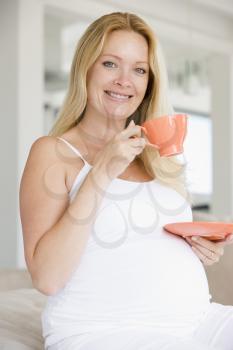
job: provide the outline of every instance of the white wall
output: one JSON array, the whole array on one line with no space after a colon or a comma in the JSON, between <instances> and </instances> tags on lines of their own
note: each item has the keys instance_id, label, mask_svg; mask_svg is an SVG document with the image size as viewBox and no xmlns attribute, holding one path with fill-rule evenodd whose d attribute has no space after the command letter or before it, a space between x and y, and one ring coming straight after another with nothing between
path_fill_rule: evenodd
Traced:
<instances>
[{"instance_id":1,"label":"white wall","mask_svg":"<svg viewBox=\"0 0 233 350\"><path fill-rule=\"evenodd\" d=\"M1 178L0 184L1 188L0 205L1 228L0 241L0 266L15 266L17 259L16 222L17 214L17 205L16 201L17 193L17 185L16 181L17 167L17 153L16 151L18 142L17 135L18 120L17 115L18 104L17 93L17 86L18 82L17 71L17 49L18 15L17 17L18 5L11 1L7 2L2 0L0 2L0 41L1 45L0 66L0 75L1 79L0 86L1 125L0 149L1 157L1 170L0 174Z\"/></svg>"},{"instance_id":2,"label":"white wall","mask_svg":"<svg viewBox=\"0 0 233 350\"><path fill-rule=\"evenodd\" d=\"M0 201L1 224L0 247L0 267L6 267L25 266L24 259L21 228L19 220L18 194L19 188L19 183L28 153L30 146L35 139L43 134L43 7L39 1L35 0L0 0L0 36L1 48L0 63L0 74L1 121L2 131L0 141L0 150L2 162L1 181L2 187Z\"/></svg>"}]
</instances>

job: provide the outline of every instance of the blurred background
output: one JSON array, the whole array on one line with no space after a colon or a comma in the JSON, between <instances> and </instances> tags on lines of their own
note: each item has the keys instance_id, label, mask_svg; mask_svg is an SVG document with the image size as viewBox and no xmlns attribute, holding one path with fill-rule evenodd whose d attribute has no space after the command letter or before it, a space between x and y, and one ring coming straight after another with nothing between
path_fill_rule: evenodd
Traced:
<instances>
[{"instance_id":1,"label":"blurred background","mask_svg":"<svg viewBox=\"0 0 233 350\"><path fill-rule=\"evenodd\" d=\"M164 52L168 70L171 100L176 111L190 114L187 136L184 147L188 165L187 172L190 189L193 197L193 206L194 220L219 221L233 221L233 146L232 142L233 120L233 0L135 0L131 1L115 0L0 0L0 91L1 125L0 151L1 157L1 181L0 212L1 219L0 248L0 268L25 268L22 235L19 213L18 196L19 184L30 147L35 139L48 133L55 119L66 92L68 84L68 78L72 57L78 40L88 24L101 15L115 11L128 11L138 14L150 24L160 41ZM221 262L207 269L213 297L219 301L233 304L232 248L228 246Z\"/></svg>"}]
</instances>

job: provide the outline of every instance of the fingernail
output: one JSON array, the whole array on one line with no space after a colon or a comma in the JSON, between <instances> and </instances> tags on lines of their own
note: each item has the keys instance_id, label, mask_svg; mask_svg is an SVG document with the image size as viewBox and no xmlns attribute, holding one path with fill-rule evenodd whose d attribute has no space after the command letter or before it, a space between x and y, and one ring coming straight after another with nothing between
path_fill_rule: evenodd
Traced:
<instances>
[{"instance_id":1,"label":"fingernail","mask_svg":"<svg viewBox=\"0 0 233 350\"><path fill-rule=\"evenodd\" d=\"M231 241L233 240L233 235L229 235L231 236L228 236L228 240Z\"/></svg>"},{"instance_id":2,"label":"fingernail","mask_svg":"<svg viewBox=\"0 0 233 350\"><path fill-rule=\"evenodd\" d=\"M193 236L190 238L194 241L197 241L198 239L198 237L194 236Z\"/></svg>"}]
</instances>

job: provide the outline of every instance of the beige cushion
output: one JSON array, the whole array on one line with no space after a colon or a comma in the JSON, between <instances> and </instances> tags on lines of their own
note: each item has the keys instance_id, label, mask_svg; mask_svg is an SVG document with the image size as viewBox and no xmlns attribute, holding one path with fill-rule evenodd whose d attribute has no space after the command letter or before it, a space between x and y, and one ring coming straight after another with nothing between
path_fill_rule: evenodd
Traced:
<instances>
[{"instance_id":1,"label":"beige cushion","mask_svg":"<svg viewBox=\"0 0 233 350\"><path fill-rule=\"evenodd\" d=\"M13 350L27 350L31 349L38 350L43 350L43 342L41 326L41 313L46 301L46 296L45 296L34 289L20 289L14 290L0 292L0 349Z\"/></svg>"},{"instance_id":2,"label":"beige cushion","mask_svg":"<svg viewBox=\"0 0 233 350\"><path fill-rule=\"evenodd\" d=\"M27 270L21 269L0 269L0 291L23 288L32 288L32 283L31 278Z\"/></svg>"}]
</instances>

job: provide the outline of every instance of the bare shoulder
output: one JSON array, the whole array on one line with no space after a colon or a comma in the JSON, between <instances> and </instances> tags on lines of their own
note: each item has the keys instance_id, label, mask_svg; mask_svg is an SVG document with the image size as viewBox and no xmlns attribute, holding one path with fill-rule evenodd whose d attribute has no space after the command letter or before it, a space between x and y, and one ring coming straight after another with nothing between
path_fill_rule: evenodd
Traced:
<instances>
[{"instance_id":1,"label":"bare shoulder","mask_svg":"<svg viewBox=\"0 0 233 350\"><path fill-rule=\"evenodd\" d=\"M37 149L39 148L48 146L56 143L58 139L56 138L58 137L50 136L42 136L40 137L33 142L32 147L32 148Z\"/></svg>"},{"instance_id":2,"label":"bare shoulder","mask_svg":"<svg viewBox=\"0 0 233 350\"><path fill-rule=\"evenodd\" d=\"M25 179L25 176L30 178L36 176L35 172L41 175L48 169L55 166L59 168L59 172L60 176L64 178L65 182L65 168L62 160L59 155L57 141L55 137L48 136L44 136L35 140L31 146L25 166L23 175L23 179Z\"/></svg>"},{"instance_id":3,"label":"bare shoulder","mask_svg":"<svg viewBox=\"0 0 233 350\"><path fill-rule=\"evenodd\" d=\"M43 136L34 141L30 149L21 180L20 189L20 198L28 198L29 193L31 198L34 194L38 198L44 196L44 202L51 191L55 191L57 193L63 193L63 198L66 203L68 192L66 188L66 167L61 155L60 154L58 148L58 141L56 137L47 136Z\"/></svg>"},{"instance_id":4,"label":"bare shoulder","mask_svg":"<svg viewBox=\"0 0 233 350\"><path fill-rule=\"evenodd\" d=\"M38 156L43 153L43 157L56 156L57 154L57 148L59 141L60 140L56 137L52 136L44 136L40 137L34 141L31 147L29 155L32 154L34 154Z\"/></svg>"},{"instance_id":5,"label":"bare shoulder","mask_svg":"<svg viewBox=\"0 0 233 350\"><path fill-rule=\"evenodd\" d=\"M57 140L55 137L47 136L43 136L35 140L31 146L28 157L26 167L29 162L32 163L36 163L40 162L44 163L48 162L57 158L57 154L56 149Z\"/></svg>"},{"instance_id":6,"label":"bare shoulder","mask_svg":"<svg viewBox=\"0 0 233 350\"><path fill-rule=\"evenodd\" d=\"M76 145L75 138L73 138L69 131L61 136L62 140L57 137L51 136L43 136L34 141L31 147L25 168L26 170L29 166L31 170L36 169L39 173L42 170L47 173L52 173L61 178L62 177L67 189L67 194L71 189L74 181L77 175L80 171L84 165L83 161L64 141L65 140L75 147ZM46 169L50 169L50 172Z\"/></svg>"},{"instance_id":7,"label":"bare shoulder","mask_svg":"<svg viewBox=\"0 0 233 350\"><path fill-rule=\"evenodd\" d=\"M45 164L48 163L54 162L58 163L62 166L67 170L71 166L77 164L78 160L77 154L76 154L62 141L56 137L52 136L42 136L34 141L32 145L29 153L28 160L32 161L33 160L37 162L41 162Z\"/></svg>"}]
</instances>

